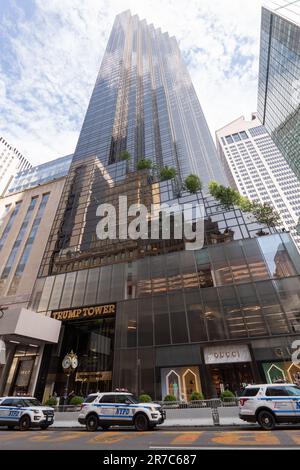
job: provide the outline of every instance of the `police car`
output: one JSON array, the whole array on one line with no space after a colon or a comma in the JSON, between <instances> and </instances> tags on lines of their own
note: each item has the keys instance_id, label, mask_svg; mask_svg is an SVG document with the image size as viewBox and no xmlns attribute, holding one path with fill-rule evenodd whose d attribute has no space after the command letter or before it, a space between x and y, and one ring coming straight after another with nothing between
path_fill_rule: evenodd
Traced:
<instances>
[{"instance_id":1,"label":"police car","mask_svg":"<svg viewBox=\"0 0 300 470\"><path fill-rule=\"evenodd\" d=\"M239 400L239 416L242 420L255 423L256 421L264 430L271 430L275 428L276 424L285 423L300 423L300 388L296 385L284 383L278 384L267 384L247 386Z\"/></svg>"},{"instance_id":2,"label":"police car","mask_svg":"<svg viewBox=\"0 0 300 470\"><path fill-rule=\"evenodd\" d=\"M0 398L0 426L6 426L10 429L17 427L21 430L27 430L31 427L39 427L42 429L47 429L54 421L54 409L50 407L42 406L36 398L30 397L18 397L15 396L11 397L4 397Z\"/></svg>"},{"instance_id":3,"label":"police car","mask_svg":"<svg viewBox=\"0 0 300 470\"><path fill-rule=\"evenodd\" d=\"M78 419L79 423L85 425L88 431L96 431L99 427L106 431L111 425L134 425L137 431L145 431L153 428L157 425L163 423L166 417L165 412L159 404L151 403L139 403L137 399L130 393L111 392L107 393L100 393L90 394L81 405L81 410Z\"/></svg>"}]
</instances>

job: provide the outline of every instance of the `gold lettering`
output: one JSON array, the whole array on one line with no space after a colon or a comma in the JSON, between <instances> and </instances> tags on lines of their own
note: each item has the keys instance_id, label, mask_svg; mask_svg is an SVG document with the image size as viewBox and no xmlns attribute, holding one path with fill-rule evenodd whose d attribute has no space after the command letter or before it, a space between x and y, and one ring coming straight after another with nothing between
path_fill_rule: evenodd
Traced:
<instances>
[{"instance_id":1,"label":"gold lettering","mask_svg":"<svg viewBox=\"0 0 300 470\"><path fill-rule=\"evenodd\" d=\"M101 305L93 307L88 307L80 308L69 310L64 310L52 312L52 318L59 320L68 320L85 316L93 317L93 316L112 313L115 313L116 309L115 304L109 304L105 305Z\"/></svg>"},{"instance_id":2,"label":"gold lettering","mask_svg":"<svg viewBox=\"0 0 300 470\"><path fill-rule=\"evenodd\" d=\"M109 313L108 308L109 307L105 305L103 308L103 313Z\"/></svg>"},{"instance_id":3,"label":"gold lettering","mask_svg":"<svg viewBox=\"0 0 300 470\"><path fill-rule=\"evenodd\" d=\"M92 307L91 306L88 310L88 314L89 316L93 316L94 314L94 308Z\"/></svg>"}]
</instances>

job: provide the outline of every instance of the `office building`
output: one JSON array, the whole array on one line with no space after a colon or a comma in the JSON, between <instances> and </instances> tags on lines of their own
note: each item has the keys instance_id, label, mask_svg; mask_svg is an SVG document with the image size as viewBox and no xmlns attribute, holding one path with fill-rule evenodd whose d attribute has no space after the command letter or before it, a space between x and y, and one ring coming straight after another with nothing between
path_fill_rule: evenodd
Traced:
<instances>
[{"instance_id":1,"label":"office building","mask_svg":"<svg viewBox=\"0 0 300 470\"><path fill-rule=\"evenodd\" d=\"M231 186L237 189L242 195L247 196L250 200L269 203L280 214L281 220L279 227L289 231L300 251L300 238L296 229L300 214L300 183L282 155L272 140L265 127L261 123L253 112L251 120L247 121L244 117L240 117L216 132L217 148Z\"/></svg>"},{"instance_id":2,"label":"office building","mask_svg":"<svg viewBox=\"0 0 300 470\"><path fill-rule=\"evenodd\" d=\"M300 1L275 0L266 3L266 7L262 9L260 56L258 98L258 117L269 133L277 146L299 179L300 179Z\"/></svg>"},{"instance_id":3,"label":"office building","mask_svg":"<svg viewBox=\"0 0 300 470\"><path fill-rule=\"evenodd\" d=\"M55 160L37 167L24 170L16 176L8 194L0 199L0 266L0 310L3 314L0 318L0 340L2 352L0 359L0 395L23 394L33 395L45 343L57 343L60 327L60 322L40 315L28 308L32 292L51 227L63 189L66 175L69 167L65 159L57 159L56 173L52 171L55 166ZM65 161L65 168L64 172L61 163Z\"/></svg>"}]
</instances>

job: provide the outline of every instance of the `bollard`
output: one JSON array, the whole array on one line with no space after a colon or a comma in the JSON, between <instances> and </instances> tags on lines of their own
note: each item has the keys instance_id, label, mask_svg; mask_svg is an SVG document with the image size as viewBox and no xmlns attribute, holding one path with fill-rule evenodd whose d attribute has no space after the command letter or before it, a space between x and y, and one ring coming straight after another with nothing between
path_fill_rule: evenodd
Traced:
<instances>
[{"instance_id":1,"label":"bollard","mask_svg":"<svg viewBox=\"0 0 300 470\"><path fill-rule=\"evenodd\" d=\"M219 426L220 425L220 421L218 409L217 407L213 408L212 409L212 415L213 423L215 426Z\"/></svg>"}]
</instances>

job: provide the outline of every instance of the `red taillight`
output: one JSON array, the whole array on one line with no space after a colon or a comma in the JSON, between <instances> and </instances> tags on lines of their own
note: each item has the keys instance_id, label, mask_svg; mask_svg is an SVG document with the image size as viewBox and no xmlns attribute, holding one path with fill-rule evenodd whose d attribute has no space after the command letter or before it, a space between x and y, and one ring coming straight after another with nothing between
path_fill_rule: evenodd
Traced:
<instances>
[{"instance_id":1,"label":"red taillight","mask_svg":"<svg viewBox=\"0 0 300 470\"><path fill-rule=\"evenodd\" d=\"M244 406L245 402L248 401L248 398L240 398L239 402L241 406Z\"/></svg>"}]
</instances>

